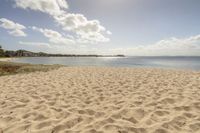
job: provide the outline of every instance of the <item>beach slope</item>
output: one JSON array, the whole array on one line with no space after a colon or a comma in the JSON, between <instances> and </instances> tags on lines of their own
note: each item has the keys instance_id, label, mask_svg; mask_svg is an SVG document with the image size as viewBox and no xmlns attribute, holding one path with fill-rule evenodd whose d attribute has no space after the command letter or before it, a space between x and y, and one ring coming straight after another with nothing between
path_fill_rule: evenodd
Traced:
<instances>
[{"instance_id":1,"label":"beach slope","mask_svg":"<svg viewBox=\"0 0 200 133\"><path fill-rule=\"evenodd\" d=\"M117 68L95 67L63 67L46 72L37 72L25 74L20 74L0 77L0 133L88 133L200 133L200 72L179 70L131 68Z\"/></svg>"}]
</instances>

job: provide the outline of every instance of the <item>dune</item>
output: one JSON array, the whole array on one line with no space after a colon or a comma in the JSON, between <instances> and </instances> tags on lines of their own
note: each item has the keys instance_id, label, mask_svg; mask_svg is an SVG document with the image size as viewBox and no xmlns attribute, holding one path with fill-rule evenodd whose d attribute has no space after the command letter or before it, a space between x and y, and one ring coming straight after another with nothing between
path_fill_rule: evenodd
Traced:
<instances>
[{"instance_id":1,"label":"dune","mask_svg":"<svg viewBox=\"0 0 200 133\"><path fill-rule=\"evenodd\" d=\"M200 72L196 71L175 70L143 68L119 68L97 67L64 67L46 72L37 72L25 74L20 74L0 77L0 133L200 133Z\"/></svg>"}]
</instances>

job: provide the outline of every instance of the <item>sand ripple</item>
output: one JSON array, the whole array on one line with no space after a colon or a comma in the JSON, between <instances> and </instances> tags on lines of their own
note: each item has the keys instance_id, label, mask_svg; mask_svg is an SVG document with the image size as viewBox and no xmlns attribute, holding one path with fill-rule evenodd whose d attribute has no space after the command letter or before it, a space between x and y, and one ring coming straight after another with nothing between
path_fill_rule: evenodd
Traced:
<instances>
[{"instance_id":1,"label":"sand ripple","mask_svg":"<svg viewBox=\"0 0 200 133\"><path fill-rule=\"evenodd\" d=\"M152 69L111 68L81 67L69 67L47 72L39 72L0 77L0 133L88 133L200 133L200 73L198 72L170 70Z\"/></svg>"}]
</instances>

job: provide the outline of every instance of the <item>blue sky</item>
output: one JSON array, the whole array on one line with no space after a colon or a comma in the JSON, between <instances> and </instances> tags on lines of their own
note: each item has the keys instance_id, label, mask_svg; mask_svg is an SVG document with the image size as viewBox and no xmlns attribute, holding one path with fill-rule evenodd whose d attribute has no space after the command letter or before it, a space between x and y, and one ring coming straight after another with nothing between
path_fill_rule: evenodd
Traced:
<instances>
[{"instance_id":1,"label":"blue sky","mask_svg":"<svg viewBox=\"0 0 200 133\"><path fill-rule=\"evenodd\" d=\"M6 49L16 50L17 49L24 49L34 51L40 51L52 53L62 53L69 54L73 53L78 54L116 54L139 55L200 55L200 1L198 0L65 0L11 0L0 0L0 44Z\"/></svg>"}]
</instances>

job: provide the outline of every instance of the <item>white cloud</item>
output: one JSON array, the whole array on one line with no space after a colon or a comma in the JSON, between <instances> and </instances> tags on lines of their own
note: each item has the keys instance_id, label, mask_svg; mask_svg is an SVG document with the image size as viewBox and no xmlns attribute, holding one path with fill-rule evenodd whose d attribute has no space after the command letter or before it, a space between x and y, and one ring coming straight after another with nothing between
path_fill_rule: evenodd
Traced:
<instances>
[{"instance_id":1,"label":"white cloud","mask_svg":"<svg viewBox=\"0 0 200 133\"><path fill-rule=\"evenodd\" d=\"M77 41L77 42L82 43L94 43L103 42L107 42L111 40L109 38L105 38L102 34L98 33L92 33L90 34L81 34Z\"/></svg>"},{"instance_id":2,"label":"white cloud","mask_svg":"<svg viewBox=\"0 0 200 133\"><path fill-rule=\"evenodd\" d=\"M110 31L105 32L109 35L112 35L112 32Z\"/></svg>"},{"instance_id":3,"label":"white cloud","mask_svg":"<svg viewBox=\"0 0 200 133\"><path fill-rule=\"evenodd\" d=\"M130 48L123 48L109 50L117 54L121 53L124 54L140 56L163 56L167 55L172 56L200 56L200 35L196 35L188 38L184 38L180 39L176 38L172 38L164 40L162 40L154 44L143 46L145 45L142 45Z\"/></svg>"},{"instance_id":4,"label":"white cloud","mask_svg":"<svg viewBox=\"0 0 200 133\"><path fill-rule=\"evenodd\" d=\"M7 32L11 35L16 36L27 36L25 32L23 30L27 28L25 26L18 23L16 23L12 21L5 18L0 18L0 27L4 28L5 29L10 30Z\"/></svg>"},{"instance_id":5,"label":"white cloud","mask_svg":"<svg viewBox=\"0 0 200 133\"><path fill-rule=\"evenodd\" d=\"M56 44L74 44L75 42L73 39L65 37L63 35L56 31L50 29L46 29L38 28L34 26L32 28L33 30L41 32L43 35L49 39L49 42Z\"/></svg>"},{"instance_id":6,"label":"white cloud","mask_svg":"<svg viewBox=\"0 0 200 133\"><path fill-rule=\"evenodd\" d=\"M40 47L41 46L51 47L50 44L41 42L27 42L19 41L19 44L25 45L38 46Z\"/></svg>"},{"instance_id":7,"label":"white cloud","mask_svg":"<svg viewBox=\"0 0 200 133\"><path fill-rule=\"evenodd\" d=\"M29 9L46 13L52 16L56 23L58 23L62 28L64 30L68 32L70 31L71 32L76 34L76 37L79 43L90 43L107 42L111 40L103 35L105 34L110 35L111 35L111 32L106 30L106 28L102 26L98 20L88 20L84 15L80 14L67 13L64 9L68 9L68 5L66 1L64 0L15 0L17 8L18 7L24 9Z\"/></svg>"},{"instance_id":8,"label":"white cloud","mask_svg":"<svg viewBox=\"0 0 200 133\"><path fill-rule=\"evenodd\" d=\"M58 16L54 16L54 18L58 24L60 24L63 28L63 30L70 31L71 31L77 34L79 42L85 42L89 43L89 42L93 43L102 42L108 42L109 40L109 38L107 38L102 34L107 32L105 28L106 27L101 26L99 21L97 20L87 20L87 19L84 15L80 14L77 14L65 13L63 14Z\"/></svg>"},{"instance_id":9,"label":"white cloud","mask_svg":"<svg viewBox=\"0 0 200 133\"><path fill-rule=\"evenodd\" d=\"M68 7L68 5L66 1L64 0L15 0L16 4L16 8L17 7L24 9L29 9L37 11L40 11L51 15L55 15L62 14L64 12L63 9L67 9Z\"/></svg>"}]
</instances>

